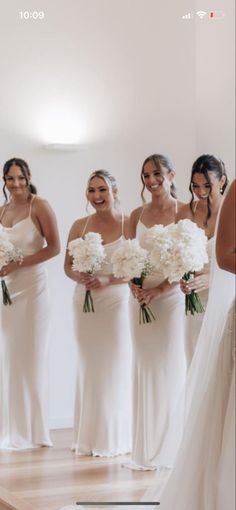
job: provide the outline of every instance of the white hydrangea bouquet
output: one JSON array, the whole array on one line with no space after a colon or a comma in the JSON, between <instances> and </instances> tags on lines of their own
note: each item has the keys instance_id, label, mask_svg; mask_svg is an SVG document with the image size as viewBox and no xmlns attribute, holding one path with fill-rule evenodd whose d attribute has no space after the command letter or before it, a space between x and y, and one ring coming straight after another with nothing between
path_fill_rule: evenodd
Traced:
<instances>
[{"instance_id":1,"label":"white hydrangea bouquet","mask_svg":"<svg viewBox=\"0 0 236 510\"><path fill-rule=\"evenodd\" d=\"M150 262L156 269L162 270L164 276L170 283L178 281L182 278L186 281L190 280L196 271L202 270L204 264L208 262L207 245L207 238L203 229L199 228L195 223L188 219L183 219L176 224L172 224L164 227L163 225L156 225L148 230L146 242L150 249ZM191 314L200 313L204 311L200 298L196 292L192 290L191 294L185 295L185 309L186 315L189 311Z\"/></svg>"},{"instance_id":2,"label":"white hydrangea bouquet","mask_svg":"<svg viewBox=\"0 0 236 510\"><path fill-rule=\"evenodd\" d=\"M142 288L144 280L151 271L151 266L147 250L141 248L137 240L135 239L123 241L122 245L112 254L111 261L113 265L113 273L116 278L122 278L133 283L141 288ZM151 323L155 318L150 308L146 304L140 305L139 324Z\"/></svg>"},{"instance_id":3,"label":"white hydrangea bouquet","mask_svg":"<svg viewBox=\"0 0 236 510\"><path fill-rule=\"evenodd\" d=\"M0 270L9 263L13 261L18 262L22 264L23 258L22 252L13 245L9 240L6 232L2 231L0 234ZM1 283L3 302L4 305L11 305L12 303L10 295L5 281L3 277L1 277Z\"/></svg>"},{"instance_id":4,"label":"white hydrangea bouquet","mask_svg":"<svg viewBox=\"0 0 236 510\"><path fill-rule=\"evenodd\" d=\"M68 249L69 253L73 258L72 268L74 271L85 272L93 276L99 269L100 271L101 266L104 261L106 256L104 248L102 244L102 236L98 233L90 232L85 235L84 239L80 238L73 240L68 243ZM88 288L85 294L85 298L83 306L83 310L85 313L90 312L94 312L94 306L91 292Z\"/></svg>"}]
</instances>

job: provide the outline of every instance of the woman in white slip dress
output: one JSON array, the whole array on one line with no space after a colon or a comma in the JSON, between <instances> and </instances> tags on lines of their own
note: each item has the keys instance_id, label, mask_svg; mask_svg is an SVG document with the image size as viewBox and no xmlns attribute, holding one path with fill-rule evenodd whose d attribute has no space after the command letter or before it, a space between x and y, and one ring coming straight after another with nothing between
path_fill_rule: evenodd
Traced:
<instances>
[{"instance_id":1,"label":"woman in white slip dress","mask_svg":"<svg viewBox=\"0 0 236 510\"><path fill-rule=\"evenodd\" d=\"M84 273L72 271L72 258L67 251L65 261L65 273L77 283L74 294L74 318L78 352L78 367L75 406L74 437L73 449L80 455L111 456L128 453L131 449L131 346L129 316L129 288L127 284L113 277L110 259L113 252L119 247L127 233L127 221L116 208L117 196L117 186L114 177L108 172L104 170L97 170L88 178L87 197L95 212L91 216L77 220L72 226L69 236L69 241L83 236L88 232L96 232L101 234L107 258L101 270L94 276ZM94 305L94 313L83 313L83 303L86 289L91 289Z\"/></svg>"},{"instance_id":2,"label":"woman in white slip dress","mask_svg":"<svg viewBox=\"0 0 236 510\"><path fill-rule=\"evenodd\" d=\"M145 279L143 290L132 285L133 293L138 299L132 298L133 362L134 369L133 378L133 437L132 460L127 466L133 469L149 470L172 466L175 457L182 432L183 408L176 414L176 405L185 382L184 321L184 296L178 284L169 284L164 278L162 273L153 273ZM141 177L143 184L142 195L145 188L151 193L151 202L133 211L130 220L130 237L137 237L142 247L146 248L145 237L148 229L155 224L161 224L166 225L175 222L179 204L175 197L173 180L175 173L168 158L162 155L154 154L145 160L142 168ZM145 324L139 324L139 306L142 302L148 304L155 318L152 322ZM176 420L174 428L172 421L174 415ZM179 419L177 424L177 414Z\"/></svg>"},{"instance_id":3,"label":"woman in white slip dress","mask_svg":"<svg viewBox=\"0 0 236 510\"><path fill-rule=\"evenodd\" d=\"M51 445L47 423L45 393L47 382L47 349L48 341L47 336L49 313L47 280L43 262L56 255L59 251L59 239L55 217L48 203L44 200L35 196L36 188L30 183L31 177L29 167L23 159L13 158L5 163L3 171L4 187L4 193L7 200L6 189L10 195L10 199L0 210L0 227L7 235L16 248L20 249L24 257L22 263L11 262L0 271L0 276L5 279L12 301L11 306L0 305L1 323L1 330L0 343L1 355L0 368L2 380L0 391L0 449L24 449Z\"/></svg>"},{"instance_id":4,"label":"woman in white slip dress","mask_svg":"<svg viewBox=\"0 0 236 510\"><path fill-rule=\"evenodd\" d=\"M220 216L216 242L216 253L218 266L213 256L212 269L208 303L196 349L187 379L186 392L187 396L186 405L186 424L183 438L176 461L176 465L163 491L160 495L159 484L157 477L153 490L146 493L143 499L147 501L161 501L160 510L235 510L235 289L236 253L235 240L236 180L231 185L223 204Z\"/></svg>"},{"instance_id":5,"label":"woman in white slip dress","mask_svg":"<svg viewBox=\"0 0 236 510\"><path fill-rule=\"evenodd\" d=\"M199 157L193 164L189 189L192 195L191 202L180 208L177 220L188 218L195 222L198 226L204 230L208 238L207 248L209 261L204 267L202 271L196 274L194 278L189 282L181 281L181 287L184 293L190 293L193 289L198 293L204 308L206 308L208 298L209 280L210 265L214 241L214 235L217 215L221 204L223 194L226 188L228 181L224 164L221 160L212 155L207 154ZM203 320L204 313L201 313L192 315L188 314L186 318L186 352L188 369L190 366ZM198 200L194 201L194 194Z\"/></svg>"}]
</instances>

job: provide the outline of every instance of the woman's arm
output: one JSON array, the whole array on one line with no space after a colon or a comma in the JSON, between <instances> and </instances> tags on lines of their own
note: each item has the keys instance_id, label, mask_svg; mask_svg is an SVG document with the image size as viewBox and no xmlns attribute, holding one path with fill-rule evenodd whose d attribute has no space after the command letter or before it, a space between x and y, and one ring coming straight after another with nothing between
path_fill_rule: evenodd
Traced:
<instances>
[{"instance_id":1,"label":"woman's arm","mask_svg":"<svg viewBox=\"0 0 236 510\"><path fill-rule=\"evenodd\" d=\"M45 238L46 242L46 246L41 249L37 252L31 255L24 257L23 261L19 262L11 262L5 266L3 270L5 275L9 274L18 269L38 264L47 260L57 255L60 251L60 243L58 229L55 214L50 206L46 200L40 199L38 197L34 201L32 208L32 219L40 230L41 234Z\"/></svg>"},{"instance_id":2,"label":"woman's arm","mask_svg":"<svg viewBox=\"0 0 236 510\"><path fill-rule=\"evenodd\" d=\"M136 286L132 289L133 293L141 305L142 304L149 304L153 299L157 299L159 298L166 292L170 289L178 285L179 284L175 282L173 283L168 283L170 282L166 279L157 286L155 287L144 289L139 288Z\"/></svg>"},{"instance_id":3,"label":"woman's arm","mask_svg":"<svg viewBox=\"0 0 236 510\"><path fill-rule=\"evenodd\" d=\"M220 215L216 243L216 256L218 264L220 268L230 272L235 273L236 271L236 262L235 255L236 257L235 234L235 208L236 196L235 198L236 190L236 179L232 183L223 203Z\"/></svg>"},{"instance_id":4,"label":"woman's arm","mask_svg":"<svg viewBox=\"0 0 236 510\"><path fill-rule=\"evenodd\" d=\"M66 248L66 250L64 262L64 269L65 273L68 277L74 281L83 283L81 281L81 273L72 269L73 259L73 257L69 254L68 247L69 242L76 239L81 236L82 230L82 221L84 220L76 220L72 226L69 233Z\"/></svg>"},{"instance_id":5,"label":"woman's arm","mask_svg":"<svg viewBox=\"0 0 236 510\"><path fill-rule=\"evenodd\" d=\"M138 221L142 212L142 207L138 207L140 208L134 210L131 214L129 219L128 228L128 238L133 239L136 237L136 229Z\"/></svg>"}]
</instances>

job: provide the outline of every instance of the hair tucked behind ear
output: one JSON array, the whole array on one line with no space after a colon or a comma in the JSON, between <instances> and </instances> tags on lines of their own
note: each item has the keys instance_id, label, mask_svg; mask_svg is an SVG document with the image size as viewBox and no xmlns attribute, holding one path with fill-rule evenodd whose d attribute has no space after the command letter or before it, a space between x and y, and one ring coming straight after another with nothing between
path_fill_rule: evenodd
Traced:
<instances>
[{"instance_id":1,"label":"hair tucked behind ear","mask_svg":"<svg viewBox=\"0 0 236 510\"><path fill-rule=\"evenodd\" d=\"M20 167L21 171L24 176L26 180L27 185L29 189L30 193L35 195L37 194L37 190L35 186L31 183L29 182L31 175L31 173L28 165L26 161L20 158L13 158L5 162L3 169L3 178L4 180L3 193L6 200L8 199L6 191L6 177L12 165L16 165L16 166Z\"/></svg>"},{"instance_id":2,"label":"hair tucked behind ear","mask_svg":"<svg viewBox=\"0 0 236 510\"><path fill-rule=\"evenodd\" d=\"M151 154L153 155L148 156L143 163L141 173L141 180L143 184L143 187L141 193L142 202L145 203L144 192L145 188L145 184L143 176L144 170L145 165L149 162L152 162L155 166L157 170L161 172L161 166L162 166L167 169L168 173L169 173L174 170L172 163L169 158L163 155L159 154ZM172 181L171 186L171 196L176 199L177 199L177 192L175 184Z\"/></svg>"}]
</instances>

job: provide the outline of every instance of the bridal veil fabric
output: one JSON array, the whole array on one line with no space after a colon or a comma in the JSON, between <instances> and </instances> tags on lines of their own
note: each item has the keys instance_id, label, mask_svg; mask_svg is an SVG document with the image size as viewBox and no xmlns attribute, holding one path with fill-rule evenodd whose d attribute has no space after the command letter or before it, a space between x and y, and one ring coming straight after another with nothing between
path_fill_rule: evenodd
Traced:
<instances>
[{"instance_id":1,"label":"bridal veil fabric","mask_svg":"<svg viewBox=\"0 0 236 510\"><path fill-rule=\"evenodd\" d=\"M219 269L215 260L213 266L213 277L211 282L208 303L194 358L187 378L186 395L185 428L183 438L176 461L176 465L163 492L157 476L153 489L145 493L144 500L148 501L161 500L161 510L219 510L223 508L230 510L235 510L235 494L232 482L234 470L234 424L234 406L235 322L234 294L235 290L235 278L233 274Z\"/></svg>"}]
</instances>

